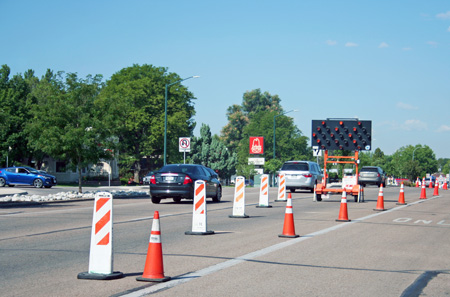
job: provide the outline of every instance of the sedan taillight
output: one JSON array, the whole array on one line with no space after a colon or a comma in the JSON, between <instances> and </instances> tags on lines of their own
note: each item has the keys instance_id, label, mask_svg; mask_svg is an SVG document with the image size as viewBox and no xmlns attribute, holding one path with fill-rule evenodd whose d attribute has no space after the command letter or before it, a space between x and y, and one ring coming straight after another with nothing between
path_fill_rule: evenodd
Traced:
<instances>
[{"instance_id":1,"label":"sedan taillight","mask_svg":"<svg viewBox=\"0 0 450 297\"><path fill-rule=\"evenodd\" d=\"M184 185L193 183L193 180L187 175L186 175L183 183Z\"/></svg>"},{"instance_id":2,"label":"sedan taillight","mask_svg":"<svg viewBox=\"0 0 450 297\"><path fill-rule=\"evenodd\" d=\"M149 183L152 184L156 184L156 180L155 175L151 175L150 178L150 179Z\"/></svg>"},{"instance_id":3,"label":"sedan taillight","mask_svg":"<svg viewBox=\"0 0 450 297\"><path fill-rule=\"evenodd\" d=\"M304 177L309 178L313 177L312 176L312 174L304 174Z\"/></svg>"}]
</instances>

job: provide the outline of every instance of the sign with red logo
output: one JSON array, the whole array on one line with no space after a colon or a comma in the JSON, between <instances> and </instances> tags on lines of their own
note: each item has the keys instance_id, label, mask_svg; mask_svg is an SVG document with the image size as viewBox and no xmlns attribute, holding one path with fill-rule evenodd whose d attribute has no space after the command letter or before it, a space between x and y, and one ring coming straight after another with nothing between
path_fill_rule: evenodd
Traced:
<instances>
[{"instance_id":1,"label":"sign with red logo","mask_svg":"<svg viewBox=\"0 0 450 297\"><path fill-rule=\"evenodd\" d=\"M250 137L250 154L263 154L264 152L264 137Z\"/></svg>"}]
</instances>

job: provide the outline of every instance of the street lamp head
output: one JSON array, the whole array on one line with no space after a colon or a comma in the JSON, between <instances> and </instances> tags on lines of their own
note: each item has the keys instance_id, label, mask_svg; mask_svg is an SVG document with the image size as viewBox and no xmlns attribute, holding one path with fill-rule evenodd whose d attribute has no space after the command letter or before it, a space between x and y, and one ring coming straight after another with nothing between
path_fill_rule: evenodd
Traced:
<instances>
[{"instance_id":1,"label":"street lamp head","mask_svg":"<svg viewBox=\"0 0 450 297\"><path fill-rule=\"evenodd\" d=\"M201 76L193 76L193 78L199 78Z\"/></svg>"}]
</instances>

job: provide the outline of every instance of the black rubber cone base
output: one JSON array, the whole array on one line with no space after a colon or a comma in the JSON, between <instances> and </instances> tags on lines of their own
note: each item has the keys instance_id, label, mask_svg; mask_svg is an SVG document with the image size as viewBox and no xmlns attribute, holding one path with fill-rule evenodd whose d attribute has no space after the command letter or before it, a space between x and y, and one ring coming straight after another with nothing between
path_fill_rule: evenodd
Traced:
<instances>
[{"instance_id":1,"label":"black rubber cone base","mask_svg":"<svg viewBox=\"0 0 450 297\"><path fill-rule=\"evenodd\" d=\"M257 205L256 208L272 208L272 206L270 205Z\"/></svg>"},{"instance_id":2,"label":"black rubber cone base","mask_svg":"<svg viewBox=\"0 0 450 297\"><path fill-rule=\"evenodd\" d=\"M279 237L286 238L296 238L301 236L297 235L287 235L282 234L278 235Z\"/></svg>"},{"instance_id":3,"label":"black rubber cone base","mask_svg":"<svg viewBox=\"0 0 450 297\"><path fill-rule=\"evenodd\" d=\"M210 235L215 234L214 231L209 230L205 232L201 232L187 231L186 230L185 235Z\"/></svg>"},{"instance_id":4,"label":"black rubber cone base","mask_svg":"<svg viewBox=\"0 0 450 297\"><path fill-rule=\"evenodd\" d=\"M372 209L375 211L386 211L386 209Z\"/></svg>"},{"instance_id":5,"label":"black rubber cone base","mask_svg":"<svg viewBox=\"0 0 450 297\"><path fill-rule=\"evenodd\" d=\"M117 271L110 274L91 273L87 272L83 272L78 274L77 278L80 279L100 280L109 280L123 278L124 276L122 272L119 272Z\"/></svg>"},{"instance_id":6,"label":"black rubber cone base","mask_svg":"<svg viewBox=\"0 0 450 297\"><path fill-rule=\"evenodd\" d=\"M138 281L155 282L165 282L170 280L171 278L172 277L156 278L151 278L137 277L136 280Z\"/></svg>"},{"instance_id":7,"label":"black rubber cone base","mask_svg":"<svg viewBox=\"0 0 450 297\"><path fill-rule=\"evenodd\" d=\"M407 203L396 203L396 205L407 205Z\"/></svg>"},{"instance_id":8,"label":"black rubber cone base","mask_svg":"<svg viewBox=\"0 0 450 297\"><path fill-rule=\"evenodd\" d=\"M336 219L337 222L349 222L352 220L350 220Z\"/></svg>"},{"instance_id":9,"label":"black rubber cone base","mask_svg":"<svg viewBox=\"0 0 450 297\"><path fill-rule=\"evenodd\" d=\"M273 200L276 202L287 202L287 199L283 200L282 199Z\"/></svg>"}]
</instances>

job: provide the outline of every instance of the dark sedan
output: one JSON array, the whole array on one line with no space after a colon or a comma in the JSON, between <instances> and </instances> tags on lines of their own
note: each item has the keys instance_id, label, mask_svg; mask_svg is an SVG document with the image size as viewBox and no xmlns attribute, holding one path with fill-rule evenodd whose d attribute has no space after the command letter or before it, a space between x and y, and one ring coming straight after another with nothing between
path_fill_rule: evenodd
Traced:
<instances>
[{"instance_id":1,"label":"dark sedan","mask_svg":"<svg viewBox=\"0 0 450 297\"><path fill-rule=\"evenodd\" d=\"M43 187L50 188L57 184L56 177L47 173L40 171L30 167L9 167L0 169L0 187L7 185L11 187L15 185L31 185L37 188L41 188Z\"/></svg>"},{"instance_id":2,"label":"dark sedan","mask_svg":"<svg viewBox=\"0 0 450 297\"><path fill-rule=\"evenodd\" d=\"M196 180L203 180L206 184L206 197L211 198L215 202L220 202L222 195L222 188L217 175L212 174L212 170L204 166L195 164L171 164L163 167L157 172L150 177L150 192L152 203L160 203L161 199L168 198L172 198L175 202L179 202L183 199L194 199L194 185Z\"/></svg>"}]
</instances>

